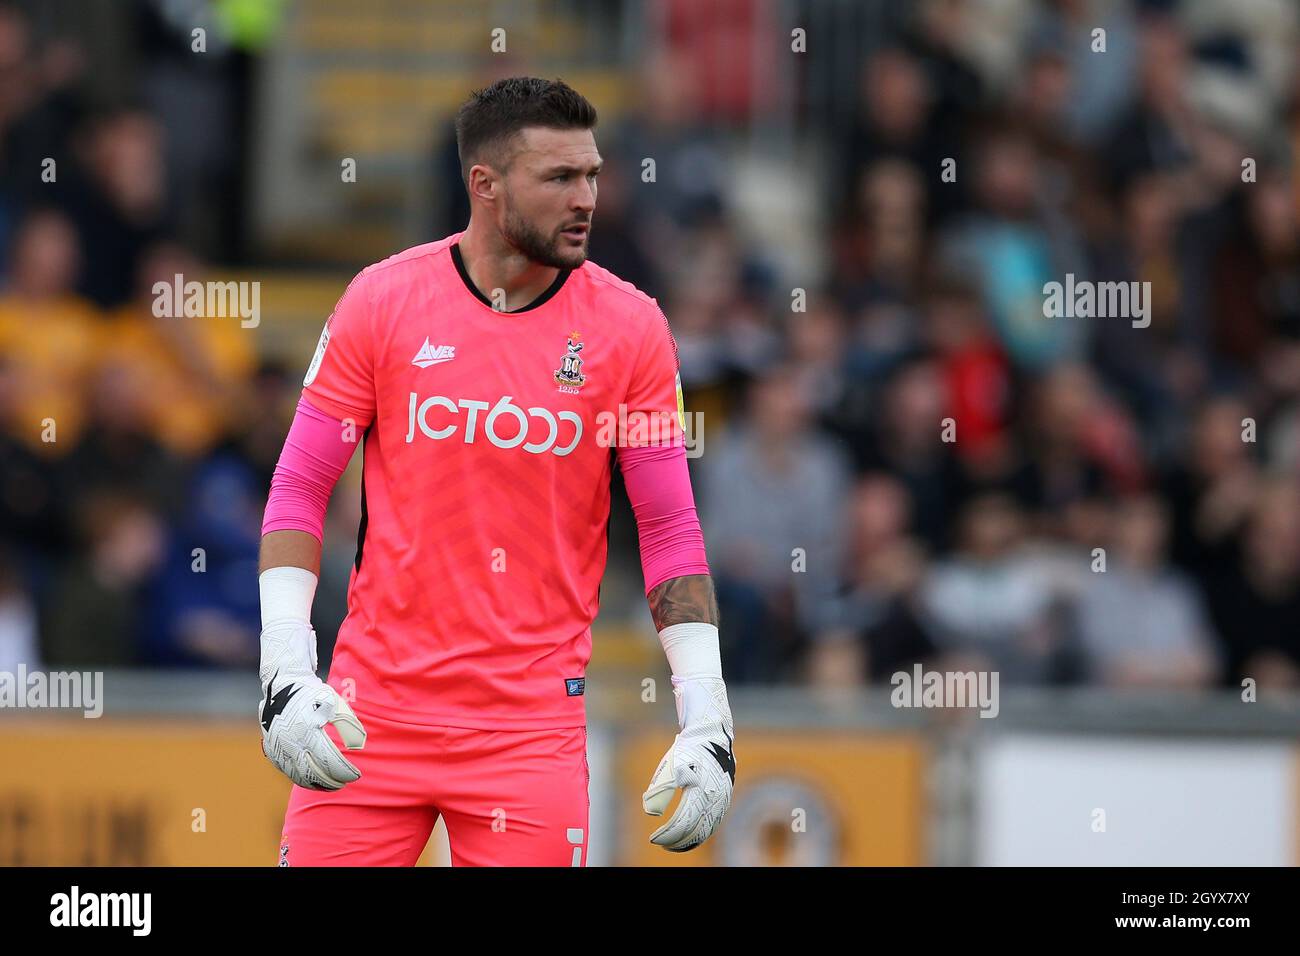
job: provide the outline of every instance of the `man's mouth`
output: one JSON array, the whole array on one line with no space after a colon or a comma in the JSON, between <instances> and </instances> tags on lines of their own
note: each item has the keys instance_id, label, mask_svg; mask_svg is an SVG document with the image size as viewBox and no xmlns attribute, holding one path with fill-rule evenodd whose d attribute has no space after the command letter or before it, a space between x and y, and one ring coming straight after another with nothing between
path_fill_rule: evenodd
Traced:
<instances>
[{"instance_id":1,"label":"man's mouth","mask_svg":"<svg viewBox=\"0 0 1300 956\"><path fill-rule=\"evenodd\" d=\"M583 223L570 225L561 231L562 235L572 240L581 242L587 238L590 226L589 223Z\"/></svg>"}]
</instances>

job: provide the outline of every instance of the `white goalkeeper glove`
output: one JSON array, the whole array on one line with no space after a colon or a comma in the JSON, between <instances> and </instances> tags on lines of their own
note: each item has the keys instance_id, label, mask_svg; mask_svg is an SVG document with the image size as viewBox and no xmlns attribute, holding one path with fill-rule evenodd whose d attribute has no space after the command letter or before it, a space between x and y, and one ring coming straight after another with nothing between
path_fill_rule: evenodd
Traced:
<instances>
[{"instance_id":1,"label":"white goalkeeper glove","mask_svg":"<svg viewBox=\"0 0 1300 956\"><path fill-rule=\"evenodd\" d=\"M720 677L692 677L683 679L673 676L672 681L681 731L658 766L643 797L643 808L648 815L661 816L670 804L677 789L685 791L676 811L668 821L651 835L650 842L674 852L689 851L712 835L731 803L735 776L734 725L729 707L725 684Z\"/></svg>"},{"instance_id":2,"label":"white goalkeeper glove","mask_svg":"<svg viewBox=\"0 0 1300 956\"><path fill-rule=\"evenodd\" d=\"M313 790L337 790L360 777L360 771L346 758L325 731L325 724L334 724L349 751L364 747L366 732L346 700L317 676L317 644L315 631L306 620L291 616L269 621L262 630L260 676L263 693L259 711L264 753L294 784ZM283 599L281 592L291 588L304 589L307 575L313 593L316 576L297 568L274 568L261 574L264 620ZM310 608L311 592L307 592L304 606ZM303 613L296 605L293 613ZM302 593L294 598L301 603Z\"/></svg>"}]
</instances>

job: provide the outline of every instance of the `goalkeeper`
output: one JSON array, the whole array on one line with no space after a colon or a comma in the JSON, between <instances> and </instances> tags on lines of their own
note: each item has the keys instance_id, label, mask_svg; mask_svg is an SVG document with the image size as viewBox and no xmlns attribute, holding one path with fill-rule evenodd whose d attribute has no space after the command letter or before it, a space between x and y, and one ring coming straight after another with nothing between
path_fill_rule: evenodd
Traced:
<instances>
[{"instance_id":1,"label":"goalkeeper","mask_svg":"<svg viewBox=\"0 0 1300 956\"><path fill-rule=\"evenodd\" d=\"M457 116L457 138L472 215L464 232L399 253L358 273L325 325L273 480L264 521L259 580L263 621L260 719L266 756L294 782L279 849L280 865L414 865L439 816L446 822L453 865L586 865L589 824L585 675L606 555L612 468L620 467L636 518L647 600L669 663L680 730L642 795L645 812L662 816L679 789L680 805L650 840L670 851L687 851L711 836L730 804L735 772L732 723L719 655L717 606L688 476L676 344L656 301L585 258L602 161L593 139L595 108L563 82L514 77L473 95ZM316 637L310 624L328 496L359 442L363 447L362 517L348 600L327 683L317 678Z\"/></svg>"}]
</instances>

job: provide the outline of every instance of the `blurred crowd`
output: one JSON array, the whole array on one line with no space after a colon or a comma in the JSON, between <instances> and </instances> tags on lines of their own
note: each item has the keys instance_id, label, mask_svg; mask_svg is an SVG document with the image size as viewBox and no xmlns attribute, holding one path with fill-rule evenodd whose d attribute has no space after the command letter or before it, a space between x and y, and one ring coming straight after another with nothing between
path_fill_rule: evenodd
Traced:
<instances>
[{"instance_id":1,"label":"blurred crowd","mask_svg":"<svg viewBox=\"0 0 1300 956\"><path fill-rule=\"evenodd\" d=\"M1214 19L1203 3L996 4L925 2L863 62L855 122L826 132L837 166L829 186L829 275L804 312L790 312L788 290L754 288L764 271L724 228L707 226L657 245L692 408L721 409L697 467L705 532L722 606L729 678L841 685L883 680L919 661L939 669L996 668L1006 682L1192 688L1254 680L1257 686L1300 688L1300 166L1300 81L1296 10L1244 3L1238 21ZM1045 285L1067 279L1149 283L1149 319L1045 317ZM990 27L978 14L1017 11Z\"/></svg>"},{"instance_id":2,"label":"blurred crowd","mask_svg":"<svg viewBox=\"0 0 1300 956\"><path fill-rule=\"evenodd\" d=\"M220 665L248 667L257 661L256 558L265 493L292 406L289 375L261 361L238 316L183 319L155 315L154 282L204 278L204 246L229 254L212 228L188 229L215 199L222 172L177 146L167 95L173 51L186 35L149 3L120 8L133 29L140 64L130 97L101 97L82 46L63 35L42 35L22 6L0 5L0 434L0 668ZM222 67L204 62L190 88L229 86Z\"/></svg>"},{"instance_id":3,"label":"blurred crowd","mask_svg":"<svg viewBox=\"0 0 1300 956\"><path fill-rule=\"evenodd\" d=\"M720 603L728 680L858 685L913 666L997 668L1005 682L1196 688L1253 679L1261 686L1300 688L1300 99L1296 11L1249 2L1218 19L1197 2L938 0L896 6L860 67L852 122L797 126L823 163L790 168L791 183L821 198L808 215L826 224L811 258L754 236L738 215L756 178L736 175L753 145L704 109L698 55L685 41L646 58L629 111L597 131L606 158L590 257L660 299L677 339L688 409L702 424L703 453L691 468ZM199 230L193 200L244 174L194 166L160 97L104 111L79 104L77 51L33 38L20 13L0 8L0 670L24 660L54 666L249 666L257 655L256 548L267 485L296 398L299 375L263 361L236 319L165 320L150 312L152 282L204 273L199 254L230 262L246 252L242 220ZM1044 316L1045 283L1078 280L1150 283L1150 321ZM338 625L355 511L335 502L318 629ZM433 238L464 227L459 174L444 136L428 163L441 204ZM634 525L624 500L615 501L610 573L639 581ZM41 180L42 157L59 157L57 184ZM792 276L788 262L812 259L821 273ZM645 156L658 166L653 185L641 180Z\"/></svg>"}]
</instances>

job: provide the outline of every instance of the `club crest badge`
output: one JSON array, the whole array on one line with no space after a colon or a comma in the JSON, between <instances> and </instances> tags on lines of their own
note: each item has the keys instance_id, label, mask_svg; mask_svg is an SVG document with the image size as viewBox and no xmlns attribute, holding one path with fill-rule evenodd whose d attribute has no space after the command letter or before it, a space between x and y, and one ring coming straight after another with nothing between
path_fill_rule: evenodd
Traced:
<instances>
[{"instance_id":1,"label":"club crest badge","mask_svg":"<svg viewBox=\"0 0 1300 956\"><path fill-rule=\"evenodd\" d=\"M561 392L572 393L576 394L588 378L581 370L583 360L579 354L584 347L580 332L575 331L570 333L567 342L567 351L562 360L559 368L555 370L553 374Z\"/></svg>"}]
</instances>

